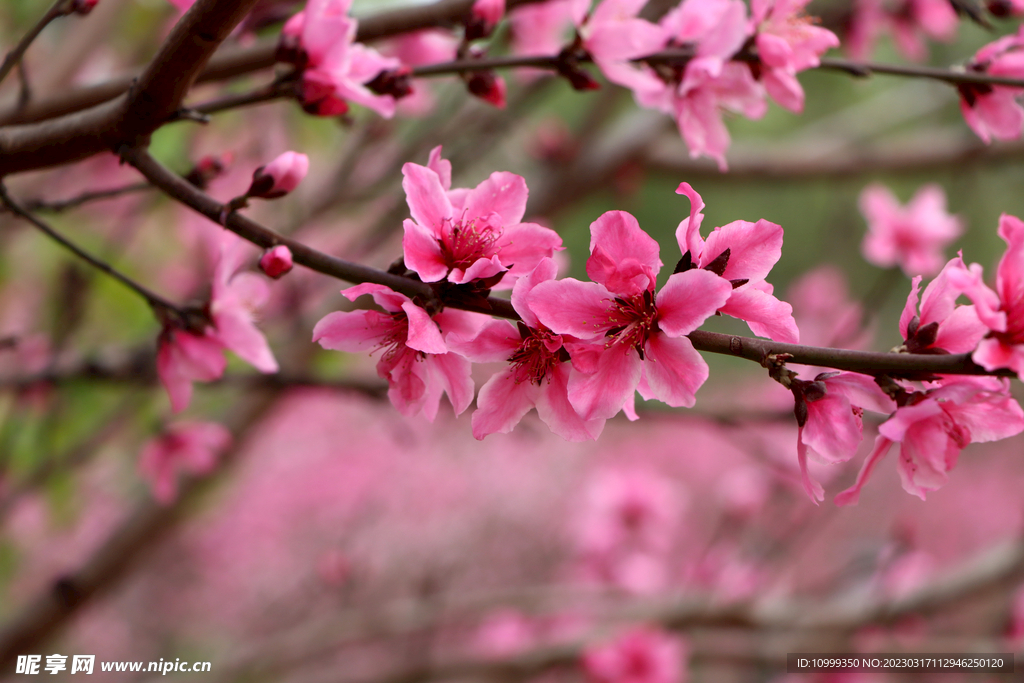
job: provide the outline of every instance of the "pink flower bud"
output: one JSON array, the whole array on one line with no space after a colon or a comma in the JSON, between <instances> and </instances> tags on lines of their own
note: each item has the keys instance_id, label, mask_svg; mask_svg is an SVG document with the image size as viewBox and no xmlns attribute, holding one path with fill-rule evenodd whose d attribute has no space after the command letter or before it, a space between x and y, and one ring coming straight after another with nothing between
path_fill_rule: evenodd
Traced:
<instances>
[{"instance_id":1,"label":"pink flower bud","mask_svg":"<svg viewBox=\"0 0 1024 683\"><path fill-rule=\"evenodd\" d=\"M269 277L275 279L279 278L289 272L293 267L293 259L289 248L284 245L279 245L266 251L259 261L260 268Z\"/></svg>"},{"instance_id":2,"label":"pink flower bud","mask_svg":"<svg viewBox=\"0 0 1024 683\"><path fill-rule=\"evenodd\" d=\"M489 71L474 73L467 81L467 87L470 93L496 107L503 109L506 105L506 85L504 79Z\"/></svg>"},{"instance_id":3,"label":"pink flower bud","mask_svg":"<svg viewBox=\"0 0 1024 683\"><path fill-rule=\"evenodd\" d=\"M91 12L94 7L98 4L98 0L74 0L71 7L72 11L81 15L86 15Z\"/></svg>"},{"instance_id":4,"label":"pink flower bud","mask_svg":"<svg viewBox=\"0 0 1024 683\"><path fill-rule=\"evenodd\" d=\"M304 154L289 151L282 154L269 164L260 167L254 172L252 184L245 195L251 197L260 197L269 199L281 197L294 190L307 173L309 165L308 157Z\"/></svg>"},{"instance_id":5,"label":"pink flower bud","mask_svg":"<svg viewBox=\"0 0 1024 683\"><path fill-rule=\"evenodd\" d=\"M484 22L488 27L492 28L501 20L504 15L506 7L505 0L476 0L472 8L472 13L475 18Z\"/></svg>"}]
</instances>

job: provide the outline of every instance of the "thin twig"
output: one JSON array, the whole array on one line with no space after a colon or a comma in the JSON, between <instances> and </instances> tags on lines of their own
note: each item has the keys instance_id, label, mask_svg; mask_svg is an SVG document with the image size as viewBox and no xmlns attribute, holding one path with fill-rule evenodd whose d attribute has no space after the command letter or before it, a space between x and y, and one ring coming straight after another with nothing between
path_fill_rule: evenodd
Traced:
<instances>
[{"instance_id":1,"label":"thin twig","mask_svg":"<svg viewBox=\"0 0 1024 683\"><path fill-rule=\"evenodd\" d=\"M23 208L11 199L4 184L0 181L0 202L7 210L30 223L53 240L93 267L103 272L117 280L143 297L151 307L159 311L173 313L184 318L185 313L181 308L122 273L107 263L93 256L55 230L51 226Z\"/></svg>"},{"instance_id":2,"label":"thin twig","mask_svg":"<svg viewBox=\"0 0 1024 683\"><path fill-rule=\"evenodd\" d=\"M21 60L28 48L43 30L54 20L71 12L71 5L69 0L56 0L44 15L29 31L15 47L14 49L8 52L0 66L0 83L11 71Z\"/></svg>"},{"instance_id":3,"label":"thin twig","mask_svg":"<svg viewBox=\"0 0 1024 683\"><path fill-rule=\"evenodd\" d=\"M153 189L152 185L146 182L141 182L110 189L84 192L79 195L64 200L50 201L39 199L32 200L25 202L23 208L27 211L38 211L61 212L87 203L120 197L124 195Z\"/></svg>"}]
</instances>

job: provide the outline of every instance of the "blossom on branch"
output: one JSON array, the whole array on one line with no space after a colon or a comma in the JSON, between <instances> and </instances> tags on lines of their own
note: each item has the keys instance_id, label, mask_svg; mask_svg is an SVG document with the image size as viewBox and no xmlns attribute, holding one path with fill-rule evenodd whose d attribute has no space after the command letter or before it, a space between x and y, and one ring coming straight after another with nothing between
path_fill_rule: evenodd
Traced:
<instances>
[{"instance_id":1,"label":"blossom on branch","mask_svg":"<svg viewBox=\"0 0 1024 683\"><path fill-rule=\"evenodd\" d=\"M1010 394L1008 380L989 377L945 377L923 392L915 392L907 396L893 416L879 427L879 435L853 486L837 495L834 502L839 506L857 504L861 490L874 468L894 443L901 443L900 454L897 467L904 490L925 500L927 492L939 489L948 481L948 472L955 467L961 450L969 443L988 442L1004 439L1024 431L1024 412Z\"/></svg>"},{"instance_id":2,"label":"blossom on branch","mask_svg":"<svg viewBox=\"0 0 1024 683\"><path fill-rule=\"evenodd\" d=\"M267 164L256 169L253 174L252 182L246 193L246 197L258 197L268 199L278 198L286 195L295 189L308 172L309 166L308 155L289 151L283 153Z\"/></svg>"},{"instance_id":3,"label":"blossom on branch","mask_svg":"<svg viewBox=\"0 0 1024 683\"><path fill-rule=\"evenodd\" d=\"M695 393L708 377L708 366L686 336L726 303L733 288L730 283L712 272L696 269L672 275L660 292L655 292L655 280L662 265L658 243L642 230L633 216L621 211L609 211L591 225L591 253L586 269L593 282L582 282L571 278L541 283L535 287L528 303L541 323L553 331L589 341L570 347L574 371L569 378L569 401L584 419L610 418L625 406L631 412L633 393L638 390L645 399L656 398L674 407L695 405Z\"/></svg>"},{"instance_id":4,"label":"blossom on branch","mask_svg":"<svg viewBox=\"0 0 1024 683\"><path fill-rule=\"evenodd\" d=\"M947 0L899 0L894 3L888 3L883 0L856 0L848 33L844 42L852 57L859 60L868 59L880 33L884 30L891 32L897 49L910 61L923 61L927 56L927 49L924 43L924 37L950 42L955 38L959 19L952 3Z\"/></svg>"},{"instance_id":5,"label":"blossom on branch","mask_svg":"<svg viewBox=\"0 0 1024 683\"><path fill-rule=\"evenodd\" d=\"M1024 124L1024 109L1015 99L1024 92L1024 88L996 85L963 83L958 86L962 114L970 127L984 142L990 143L993 138L1000 140L1010 140L1019 138ZM1024 25L1017 33L1001 38L981 48L966 66L969 72L1014 78L1024 78Z\"/></svg>"},{"instance_id":6,"label":"blossom on branch","mask_svg":"<svg viewBox=\"0 0 1024 683\"><path fill-rule=\"evenodd\" d=\"M442 393L447 395L457 415L462 413L472 401L474 389L469 360L449 351L444 338L453 331L464 337L471 337L476 330L476 317L472 314L454 310L447 310L432 317L409 298L382 285L367 283L345 289L341 293L352 302L368 293L384 311L368 310L331 312L317 323L313 331L313 340L326 349L350 352L383 351L377 366L377 374L388 382L390 402L404 415L410 417L422 412L428 420L433 421L437 414Z\"/></svg>"},{"instance_id":7,"label":"blossom on branch","mask_svg":"<svg viewBox=\"0 0 1024 683\"><path fill-rule=\"evenodd\" d=\"M684 683L688 678L685 668L689 650L681 639L653 627L638 627L605 644L589 648L583 655L583 668L590 683Z\"/></svg>"},{"instance_id":8,"label":"blossom on branch","mask_svg":"<svg viewBox=\"0 0 1024 683\"><path fill-rule=\"evenodd\" d=\"M908 276L933 275L942 267L944 248L963 233L963 220L946 212L946 196L940 186L932 184L921 187L906 207L901 206L890 190L881 184L871 184L860 195L860 209L868 224L868 231L862 244L862 252L866 260L880 267L900 266Z\"/></svg>"},{"instance_id":9,"label":"blossom on branch","mask_svg":"<svg viewBox=\"0 0 1024 683\"><path fill-rule=\"evenodd\" d=\"M348 15L352 0L309 0L305 9L292 17L283 28L278 59L294 62L301 71L299 99L305 110L314 115L335 116L347 113L349 101L371 109L387 119L395 114L396 98L394 94L378 94L368 86L384 73L396 71L402 66L398 59L385 57L373 49L355 42L358 21Z\"/></svg>"},{"instance_id":10,"label":"blossom on branch","mask_svg":"<svg viewBox=\"0 0 1024 683\"><path fill-rule=\"evenodd\" d=\"M909 353L943 354L948 353L965 353L974 350L988 329L978 316L974 305L956 305L956 300L963 292L963 285L970 281L971 276L960 255L949 261L940 273L926 288L920 302L920 315L917 309L921 275L914 277L911 290L899 321L899 326L904 342L900 350Z\"/></svg>"},{"instance_id":11,"label":"blossom on branch","mask_svg":"<svg viewBox=\"0 0 1024 683\"><path fill-rule=\"evenodd\" d=\"M404 186L412 218L404 221L403 253L405 265L426 282L448 281L454 284L465 284L477 280L486 280L504 273L503 286L511 286L516 278L533 270L543 258L548 258L563 247L561 239L554 231L537 224L523 222L529 190L523 177L507 172L495 172L473 189L451 189L451 164L440 157L440 146L432 151L428 167L408 162L403 166Z\"/></svg>"},{"instance_id":12,"label":"blossom on branch","mask_svg":"<svg viewBox=\"0 0 1024 683\"><path fill-rule=\"evenodd\" d=\"M974 361L989 371L1010 367L1019 377L1024 377L1024 274L1024 222L1013 216L1004 213L1000 218L998 234L1007 244L1007 249L1000 261L997 271L995 292L988 288L982 280L980 266L972 265L971 271L955 274L956 283L974 303L977 315L988 330L988 334L981 340L973 354Z\"/></svg>"},{"instance_id":13,"label":"blossom on branch","mask_svg":"<svg viewBox=\"0 0 1024 683\"><path fill-rule=\"evenodd\" d=\"M778 341L794 343L799 342L799 331L794 320L791 305L776 298L773 294L773 286L764 279L780 258L783 239L783 227L763 219L755 223L739 220L714 229L706 240L700 234L704 205L702 197L686 182L679 184L676 193L688 196L691 204L690 216L679 224L676 231L676 238L683 256L675 272L697 269L707 270L729 281L732 289L727 301L718 311L745 321L754 333Z\"/></svg>"},{"instance_id":14,"label":"blossom on branch","mask_svg":"<svg viewBox=\"0 0 1024 683\"><path fill-rule=\"evenodd\" d=\"M472 339L464 339L452 334L448 340L448 348L476 363L506 361L510 366L491 377L480 390L472 422L473 435L479 440L492 433L507 433L513 429L531 408L536 408L539 417L554 433L569 441L595 440L604 427L604 419L583 420L569 402L567 391L571 365L563 343L577 340L555 334L541 324L527 303L530 293L538 283L554 280L557 270L553 259L545 257L533 272L519 279L513 288L512 304L523 320L518 325L505 321L491 321Z\"/></svg>"}]
</instances>

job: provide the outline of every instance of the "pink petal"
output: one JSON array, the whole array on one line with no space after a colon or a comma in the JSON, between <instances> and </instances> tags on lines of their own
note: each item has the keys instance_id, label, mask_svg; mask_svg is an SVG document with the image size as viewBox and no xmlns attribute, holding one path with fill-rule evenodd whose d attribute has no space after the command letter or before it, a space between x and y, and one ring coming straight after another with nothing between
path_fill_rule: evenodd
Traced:
<instances>
[{"instance_id":1,"label":"pink petal","mask_svg":"<svg viewBox=\"0 0 1024 683\"><path fill-rule=\"evenodd\" d=\"M361 310L349 312L334 312L327 315L318 322L314 328L312 342L319 342L324 349L355 353L372 349L379 345L394 323L391 318L376 311Z\"/></svg>"},{"instance_id":2,"label":"pink petal","mask_svg":"<svg viewBox=\"0 0 1024 683\"><path fill-rule=\"evenodd\" d=\"M451 188L451 181L452 169L450 161L441 157L442 149L440 145L431 150L428 161L427 167L436 173L441 183L443 189L448 192Z\"/></svg>"},{"instance_id":3,"label":"pink petal","mask_svg":"<svg viewBox=\"0 0 1024 683\"><path fill-rule=\"evenodd\" d=\"M557 265L552 258L544 257L533 270L517 280L514 286L511 297L511 303L527 325L535 328L539 326L539 321L529 305L530 295L533 289L542 282L554 280L557 275Z\"/></svg>"},{"instance_id":4,"label":"pink petal","mask_svg":"<svg viewBox=\"0 0 1024 683\"><path fill-rule=\"evenodd\" d=\"M409 300L401 306L408 319L408 338L405 344L410 348L430 354L447 354L447 348L443 340L439 329L427 312Z\"/></svg>"},{"instance_id":5,"label":"pink petal","mask_svg":"<svg viewBox=\"0 0 1024 683\"><path fill-rule=\"evenodd\" d=\"M842 396L829 393L819 401L807 402L808 418L802 430L802 441L828 463L843 463L853 457L862 438L862 421L852 410L849 400Z\"/></svg>"},{"instance_id":6,"label":"pink petal","mask_svg":"<svg viewBox=\"0 0 1024 683\"><path fill-rule=\"evenodd\" d=\"M654 333L650 338L645 348L644 375L651 392L654 397L672 407L692 407L695 403L695 393L707 379L709 372L708 365L686 337L672 338L664 334Z\"/></svg>"},{"instance_id":7,"label":"pink petal","mask_svg":"<svg viewBox=\"0 0 1024 683\"><path fill-rule=\"evenodd\" d=\"M569 378L568 389L569 400L573 407L584 420L605 419L612 417L621 410L623 405L636 388L642 373L642 363L634 349L615 345L600 353L594 374L572 373Z\"/></svg>"},{"instance_id":8,"label":"pink petal","mask_svg":"<svg viewBox=\"0 0 1024 683\"><path fill-rule=\"evenodd\" d=\"M509 433L534 405L536 397L540 392L540 387L530 382L516 382L512 368L507 368L491 377L480 390L477 402L478 408L472 416L472 429L474 437L481 440L490 433Z\"/></svg>"},{"instance_id":9,"label":"pink petal","mask_svg":"<svg viewBox=\"0 0 1024 683\"><path fill-rule=\"evenodd\" d=\"M920 283L922 279L922 275L915 275L912 280L912 286L899 321L899 329L904 341L908 338L909 325L913 318L918 316L917 306L920 287Z\"/></svg>"},{"instance_id":10,"label":"pink petal","mask_svg":"<svg viewBox=\"0 0 1024 683\"><path fill-rule=\"evenodd\" d=\"M425 363L431 365L439 380L453 407L455 415L459 415L467 409L473 399L474 393L474 383L471 376L471 365L468 360L456 354L448 353L447 354L427 356Z\"/></svg>"},{"instance_id":11,"label":"pink petal","mask_svg":"<svg viewBox=\"0 0 1024 683\"><path fill-rule=\"evenodd\" d=\"M464 270L460 268L453 268L447 279L454 284L464 284L479 279L486 279L498 274L506 270L500 259L499 255L495 254L489 258L479 258L468 268Z\"/></svg>"},{"instance_id":12,"label":"pink petal","mask_svg":"<svg viewBox=\"0 0 1024 683\"><path fill-rule=\"evenodd\" d=\"M537 316L541 323L558 334L569 334L580 339L589 339L603 334L611 325L608 318L608 312L615 295L597 283L579 281L572 278L540 283L532 291L529 298L529 307Z\"/></svg>"},{"instance_id":13,"label":"pink petal","mask_svg":"<svg viewBox=\"0 0 1024 683\"><path fill-rule=\"evenodd\" d=\"M779 300L771 294L765 292L750 283L733 291L727 302L719 310L723 313L746 321L754 334L782 342L799 343L799 332L792 314L792 306L788 303Z\"/></svg>"},{"instance_id":14,"label":"pink petal","mask_svg":"<svg viewBox=\"0 0 1024 683\"><path fill-rule=\"evenodd\" d=\"M439 177L435 172L426 167L407 162L403 167L403 185L412 217L420 226L437 235L444 220L451 219L453 214L451 204Z\"/></svg>"},{"instance_id":15,"label":"pink petal","mask_svg":"<svg viewBox=\"0 0 1024 683\"><path fill-rule=\"evenodd\" d=\"M506 227L497 243L501 262L508 268L511 276L524 275L534 270L541 259L553 257L555 251L562 249L562 239L555 231L535 223L522 223Z\"/></svg>"},{"instance_id":16,"label":"pink petal","mask_svg":"<svg viewBox=\"0 0 1024 683\"><path fill-rule=\"evenodd\" d=\"M278 371L278 365L265 337L254 324L248 312L233 308L213 313L213 319L216 329L216 337L229 349L263 373L274 373Z\"/></svg>"},{"instance_id":17,"label":"pink petal","mask_svg":"<svg viewBox=\"0 0 1024 683\"><path fill-rule=\"evenodd\" d=\"M844 372L824 380L828 393L845 397L853 405L870 411L888 415L896 409L895 402L878 385L871 377L851 372Z\"/></svg>"},{"instance_id":18,"label":"pink petal","mask_svg":"<svg viewBox=\"0 0 1024 683\"><path fill-rule=\"evenodd\" d=\"M866 459L853 486L837 494L834 500L835 505L840 506L856 505L859 501L860 490L867 481L876 465L887 453L893 442L882 435L877 435L872 451Z\"/></svg>"},{"instance_id":19,"label":"pink petal","mask_svg":"<svg viewBox=\"0 0 1024 683\"><path fill-rule=\"evenodd\" d=\"M502 225L507 226L520 223L525 212L528 196L528 190L525 180L520 176L507 172L494 172L467 195L464 208L469 219L488 216L496 212L502 219Z\"/></svg>"},{"instance_id":20,"label":"pink petal","mask_svg":"<svg viewBox=\"0 0 1024 683\"><path fill-rule=\"evenodd\" d=\"M807 447L804 442L803 437L803 427L798 430L797 454L798 458L798 464L801 474L801 480L805 491L815 505L824 500L824 491L820 483L811 478L808 468L807 461Z\"/></svg>"},{"instance_id":21,"label":"pink petal","mask_svg":"<svg viewBox=\"0 0 1024 683\"><path fill-rule=\"evenodd\" d=\"M756 43L759 56L764 63L770 67L781 68L787 67L793 55L789 42L780 36L769 33L759 33L756 38Z\"/></svg>"},{"instance_id":22,"label":"pink petal","mask_svg":"<svg viewBox=\"0 0 1024 683\"><path fill-rule=\"evenodd\" d=\"M591 257L588 261L587 271L591 279L620 294L635 294L653 285L653 280L662 265L659 255L660 247L657 242L641 229L636 219L624 211L609 211L598 218L591 226Z\"/></svg>"},{"instance_id":23,"label":"pink petal","mask_svg":"<svg viewBox=\"0 0 1024 683\"><path fill-rule=\"evenodd\" d=\"M477 336L467 339L457 335L450 335L446 340L449 350L465 357L475 363L499 362L508 360L519 347L522 341L518 328L508 321L493 320L484 327Z\"/></svg>"},{"instance_id":24,"label":"pink petal","mask_svg":"<svg viewBox=\"0 0 1024 683\"><path fill-rule=\"evenodd\" d=\"M584 421L572 406L568 398L568 384L571 371L571 363L561 363L550 370L535 399L538 415L553 433L571 442L579 442L597 439L603 429L605 421L601 419Z\"/></svg>"},{"instance_id":25,"label":"pink petal","mask_svg":"<svg viewBox=\"0 0 1024 683\"><path fill-rule=\"evenodd\" d=\"M778 225L763 219L754 223L738 220L716 229L708 236L700 261L700 266L705 266L716 258L728 248L730 252L729 259L722 277L728 280L742 279L755 280L763 280L780 258L783 239L783 229Z\"/></svg>"},{"instance_id":26,"label":"pink petal","mask_svg":"<svg viewBox=\"0 0 1024 683\"><path fill-rule=\"evenodd\" d=\"M404 262L409 269L417 273L423 282L435 282L443 280L447 275L449 269L443 255L436 235L427 228L407 218L403 224L404 228L403 245Z\"/></svg>"},{"instance_id":27,"label":"pink petal","mask_svg":"<svg viewBox=\"0 0 1024 683\"><path fill-rule=\"evenodd\" d=\"M703 218L702 211L705 205L700 195L688 183L684 182L677 187L676 194L686 195L689 199L691 207L689 217L680 223L676 230L676 237L681 253L690 252L693 261L698 262L705 243L699 232Z\"/></svg>"},{"instance_id":28,"label":"pink petal","mask_svg":"<svg viewBox=\"0 0 1024 683\"><path fill-rule=\"evenodd\" d=\"M672 337L680 337L689 333L696 329L728 301L733 292L731 284L710 271L698 269L693 269L684 272L673 274L657 295L658 325L663 332Z\"/></svg>"},{"instance_id":29,"label":"pink petal","mask_svg":"<svg viewBox=\"0 0 1024 683\"><path fill-rule=\"evenodd\" d=\"M804 110L805 94L794 72L782 69L765 69L762 75L762 81L768 94L782 107L792 112L799 114Z\"/></svg>"}]
</instances>

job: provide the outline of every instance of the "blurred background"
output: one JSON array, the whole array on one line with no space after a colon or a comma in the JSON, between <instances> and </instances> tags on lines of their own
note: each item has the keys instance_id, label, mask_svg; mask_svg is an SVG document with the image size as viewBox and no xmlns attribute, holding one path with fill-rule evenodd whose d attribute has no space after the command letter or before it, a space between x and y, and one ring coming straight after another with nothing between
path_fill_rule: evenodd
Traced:
<instances>
[{"instance_id":1,"label":"blurred background","mask_svg":"<svg viewBox=\"0 0 1024 683\"><path fill-rule=\"evenodd\" d=\"M1024 643L1022 439L967 447L947 485L922 502L901 490L893 453L882 462L856 507L836 508L830 498L853 482L879 423L867 415L861 454L841 466L811 465L826 489L826 503L815 507L800 488L791 395L750 362L705 353L712 374L691 411L643 405L639 422L613 418L597 443L564 443L531 414L512 433L473 440L468 412L457 418L445 402L436 421L402 417L388 402L371 357L324 351L309 341L314 323L330 311L351 309L338 281L298 268L273 284L259 321L283 370L265 377L230 355L225 379L197 387L189 411L175 419L154 371L159 324L138 296L86 267L30 227L0 214L0 649L11 654L95 654L98 661L211 661L211 673L168 675L189 680L402 683L436 680L738 681L952 681L957 674L785 675L786 652L1014 652ZM786 230L782 258L767 279L793 308L805 343L887 351L902 342L896 322L911 285L902 271L877 269L860 255L866 227L857 199L868 184L881 181L905 204L924 184L937 183L966 229L946 252L983 265L990 280L1004 245L995 232L1000 213L1024 215L1024 144L982 144L963 121L953 86L916 79L810 71L799 75L807 95L802 116L771 105L762 121L729 116L728 174L706 159L692 161L671 118L636 107L629 92L606 83L599 91L575 92L560 78L507 72L507 106L502 111L470 96L457 76L416 81L417 93L391 121L356 106L340 120L309 117L293 102L275 101L165 126L154 135L153 154L184 175L206 157L223 163L206 190L222 202L245 192L254 169L289 148L310 155L310 175L291 196L247 210L263 223L329 253L385 269L401 252L401 221L408 216L399 170L441 144L453 167L453 187L473 187L496 169L522 174L531 190L528 214L564 237L563 274L584 278L591 222L608 209L628 210L662 246L663 282L680 256L673 233L690 206L674 189L687 180L706 201L705 230L736 220L769 219ZM207 299L220 228L148 187L110 155L6 180L11 192L69 237L176 302ZM99 83L145 64L181 13L166 0L102 0L87 18L74 17L49 26L24 58L33 99ZM169 501L157 502L138 464L145 445L180 420L219 422L234 436L210 476L179 481ZM984 44L1016 30L1018 22L991 17L991 31L963 18L949 41L926 40L927 65L962 65ZM274 40L297 3L266 2L259 17L230 40L243 46ZM39 0L7 0L0 5L0 42L11 46L45 10ZM189 104L250 91L274 77L268 70L194 88ZM807 9L843 39L853 8L848 1L815 2ZM908 61L884 33L869 56L880 63ZM353 14L365 17L405 3L355 0ZM721 316L704 328L749 335L745 323ZM17 78L0 89L0 113L17 107ZM67 207L61 201L113 188L117 196ZM501 55L513 37L506 22L488 48ZM95 672L112 680L150 680L154 675ZM964 675L963 680L1022 680L1011 675ZM478 388L491 373L478 367Z\"/></svg>"}]
</instances>

